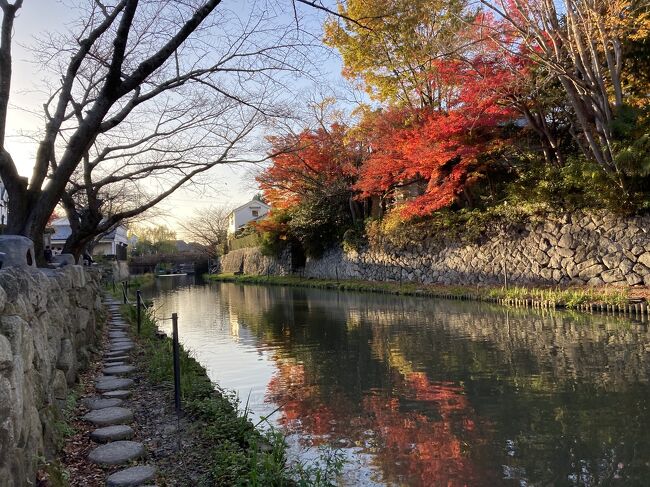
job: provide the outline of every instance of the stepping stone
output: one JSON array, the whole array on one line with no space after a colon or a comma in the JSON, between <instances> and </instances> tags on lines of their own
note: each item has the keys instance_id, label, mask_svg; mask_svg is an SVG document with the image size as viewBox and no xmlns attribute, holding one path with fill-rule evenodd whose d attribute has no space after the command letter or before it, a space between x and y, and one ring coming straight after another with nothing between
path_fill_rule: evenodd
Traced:
<instances>
[{"instance_id":1,"label":"stepping stone","mask_svg":"<svg viewBox=\"0 0 650 487\"><path fill-rule=\"evenodd\" d=\"M127 374L137 369L132 365L119 365L117 366L112 366L104 368L102 372L107 375L122 375Z\"/></svg>"},{"instance_id":2,"label":"stepping stone","mask_svg":"<svg viewBox=\"0 0 650 487\"><path fill-rule=\"evenodd\" d=\"M123 356L109 357L104 359L105 363L127 363L130 361L130 357L125 355L121 355Z\"/></svg>"},{"instance_id":3,"label":"stepping stone","mask_svg":"<svg viewBox=\"0 0 650 487\"><path fill-rule=\"evenodd\" d=\"M129 425L113 425L96 429L90 433L91 439L96 442L103 443L111 441L128 440L134 436L134 431Z\"/></svg>"},{"instance_id":4,"label":"stepping stone","mask_svg":"<svg viewBox=\"0 0 650 487\"><path fill-rule=\"evenodd\" d=\"M107 465L116 465L128 462L135 459L142 457L145 453L143 444L138 442L121 440L109 443L100 446L91 451L88 457L91 462Z\"/></svg>"},{"instance_id":5,"label":"stepping stone","mask_svg":"<svg viewBox=\"0 0 650 487\"><path fill-rule=\"evenodd\" d=\"M108 342L112 345L116 345L127 344L131 345L134 343L130 338L124 337L125 338L120 338L112 339Z\"/></svg>"},{"instance_id":6,"label":"stepping stone","mask_svg":"<svg viewBox=\"0 0 650 487\"><path fill-rule=\"evenodd\" d=\"M142 466L137 466L118 471L110 475L107 479L107 487L127 487L140 486L146 482L152 481L157 470L151 466L144 465Z\"/></svg>"},{"instance_id":7,"label":"stepping stone","mask_svg":"<svg viewBox=\"0 0 650 487\"><path fill-rule=\"evenodd\" d=\"M109 351L104 354L106 358L119 357L123 356L125 355L125 351L119 350L115 350L117 351Z\"/></svg>"},{"instance_id":8,"label":"stepping stone","mask_svg":"<svg viewBox=\"0 0 650 487\"><path fill-rule=\"evenodd\" d=\"M110 339L111 338L128 338L128 334L126 332L118 331L109 331L108 335Z\"/></svg>"},{"instance_id":9,"label":"stepping stone","mask_svg":"<svg viewBox=\"0 0 650 487\"><path fill-rule=\"evenodd\" d=\"M104 362L104 366L107 367L122 366L129 365L127 362L123 361L110 361L108 360Z\"/></svg>"},{"instance_id":10,"label":"stepping stone","mask_svg":"<svg viewBox=\"0 0 650 487\"><path fill-rule=\"evenodd\" d=\"M92 410L104 409L104 408L120 406L124 402L120 399L116 398L108 398L95 397L91 398L87 398L83 400L83 405Z\"/></svg>"},{"instance_id":11,"label":"stepping stone","mask_svg":"<svg viewBox=\"0 0 650 487\"><path fill-rule=\"evenodd\" d=\"M129 409L121 407L109 407L107 408L94 410L81 417L86 421L88 421L98 426L106 426L129 423L133 421L133 412Z\"/></svg>"},{"instance_id":12,"label":"stepping stone","mask_svg":"<svg viewBox=\"0 0 650 487\"><path fill-rule=\"evenodd\" d=\"M110 350L112 352L125 352L134 348L134 344L114 344L116 345L111 345Z\"/></svg>"},{"instance_id":13,"label":"stepping stone","mask_svg":"<svg viewBox=\"0 0 650 487\"><path fill-rule=\"evenodd\" d=\"M111 390L113 391L109 391L102 393L102 396L109 398L117 398L124 399L128 398L131 394L132 391L128 390Z\"/></svg>"},{"instance_id":14,"label":"stepping stone","mask_svg":"<svg viewBox=\"0 0 650 487\"><path fill-rule=\"evenodd\" d=\"M134 382L132 379L122 378L113 378L111 377L97 381L95 385L96 389L103 392L127 388L132 386Z\"/></svg>"}]
</instances>

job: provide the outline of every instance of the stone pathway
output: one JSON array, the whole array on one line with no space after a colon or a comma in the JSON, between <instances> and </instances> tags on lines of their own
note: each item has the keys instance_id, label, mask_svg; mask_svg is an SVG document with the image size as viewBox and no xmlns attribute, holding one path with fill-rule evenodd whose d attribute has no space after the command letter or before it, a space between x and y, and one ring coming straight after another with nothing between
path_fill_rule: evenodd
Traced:
<instances>
[{"instance_id":1,"label":"stone pathway","mask_svg":"<svg viewBox=\"0 0 650 487\"><path fill-rule=\"evenodd\" d=\"M105 353L102 371L95 379L95 389L100 395L85 400L84 405L91 411L82 418L98 428L90 433L90 439L100 444L89 453L88 458L91 462L107 466L122 465L126 467L109 475L106 480L107 486L116 487L153 485L156 470L153 466L145 465L133 466L134 462L147 457L143 443L132 440L135 432L130 425L134 420L133 412L126 402L131 394L130 389L135 382L127 376L137 368L131 364L130 352L135 346L128 334L128 325L119 315L119 303L106 295L104 302L111 315L109 319L109 347Z\"/></svg>"}]
</instances>

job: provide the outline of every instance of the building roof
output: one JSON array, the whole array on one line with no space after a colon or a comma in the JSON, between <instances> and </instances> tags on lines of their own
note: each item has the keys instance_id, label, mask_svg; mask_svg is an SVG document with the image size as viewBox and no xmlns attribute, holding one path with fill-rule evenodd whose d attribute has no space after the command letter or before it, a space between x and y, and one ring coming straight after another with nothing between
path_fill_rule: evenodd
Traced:
<instances>
[{"instance_id":1,"label":"building roof","mask_svg":"<svg viewBox=\"0 0 650 487\"><path fill-rule=\"evenodd\" d=\"M236 212L249 206L253 203L255 204L259 204L262 206L268 208L266 209L271 209L271 206L257 199L251 199L251 200L244 204L243 204L236 208L231 211L229 215Z\"/></svg>"},{"instance_id":2,"label":"building roof","mask_svg":"<svg viewBox=\"0 0 650 487\"><path fill-rule=\"evenodd\" d=\"M63 217L54 220L51 225L54 229L54 233L51 238L52 241L65 241L71 234L71 228L69 222L67 218ZM119 225L115 228L101 237L100 242L109 242L115 239L116 232L118 227L123 225Z\"/></svg>"}]
</instances>

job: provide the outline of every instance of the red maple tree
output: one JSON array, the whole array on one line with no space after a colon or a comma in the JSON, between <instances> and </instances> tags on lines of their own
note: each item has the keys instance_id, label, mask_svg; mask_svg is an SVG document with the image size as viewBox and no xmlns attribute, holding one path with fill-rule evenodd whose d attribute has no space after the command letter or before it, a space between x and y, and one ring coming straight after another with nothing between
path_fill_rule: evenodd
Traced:
<instances>
[{"instance_id":1,"label":"red maple tree","mask_svg":"<svg viewBox=\"0 0 650 487\"><path fill-rule=\"evenodd\" d=\"M514 111L502 101L504 85L513 84L513 70L495 52L477 54L470 60L442 60L438 62L436 81L445 85L440 91L447 94L438 106L421 109L391 109L370 121L371 126L366 132L370 134L372 152L362 169L356 188L362 197L377 195L390 196L400 187L419 180L426 182L426 191L401 205L402 215L406 217L425 215L451 204L464 189L476 181L486 169L490 157L485 156L503 144L502 126L513 117Z\"/></svg>"}]
</instances>

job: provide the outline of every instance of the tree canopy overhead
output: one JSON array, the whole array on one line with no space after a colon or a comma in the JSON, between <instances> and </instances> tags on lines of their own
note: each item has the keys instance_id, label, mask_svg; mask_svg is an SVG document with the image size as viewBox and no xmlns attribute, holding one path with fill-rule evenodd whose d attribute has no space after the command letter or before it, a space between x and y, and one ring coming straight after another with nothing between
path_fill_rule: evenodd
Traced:
<instances>
[{"instance_id":1,"label":"tree canopy overhead","mask_svg":"<svg viewBox=\"0 0 650 487\"><path fill-rule=\"evenodd\" d=\"M193 0L182 2L167 0L81 0L76 3L78 16L68 33L45 35L33 50L45 73L51 74L50 95L44 105L45 126L33 134L38 146L30 179L21 177L4 143L12 78L11 35L23 0L1 0L3 18L0 47L0 174L9 194L8 232L31 237L38 248L47 219L66 193L73 230L84 229L74 247L98 232L99 214L111 186L128 187L132 202L115 215L102 215L114 220L142 212L217 164L255 159L249 139L269 119L288 113L282 105L287 93L287 78L304 73L312 58L306 54L314 37L295 27L292 19L281 20L268 6L254 4L237 13L223 6L221 0ZM73 210L73 200L97 203L85 214L93 217L85 220ZM311 6L310 2L294 0Z\"/></svg>"},{"instance_id":2,"label":"tree canopy overhead","mask_svg":"<svg viewBox=\"0 0 650 487\"><path fill-rule=\"evenodd\" d=\"M461 49L465 40L459 33L466 29L473 13L469 11L467 0L423 0L417 1L395 0L350 0L339 4L339 13L359 21L352 22L343 18L333 18L325 24L325 42L340 51L344 64L344 75L350 79L361 81L367 92L374 98L382 102L391 102L416 107L443 105L446 94L437 80L439 76L439 60Z\"/></svg>"}]
</instances>

